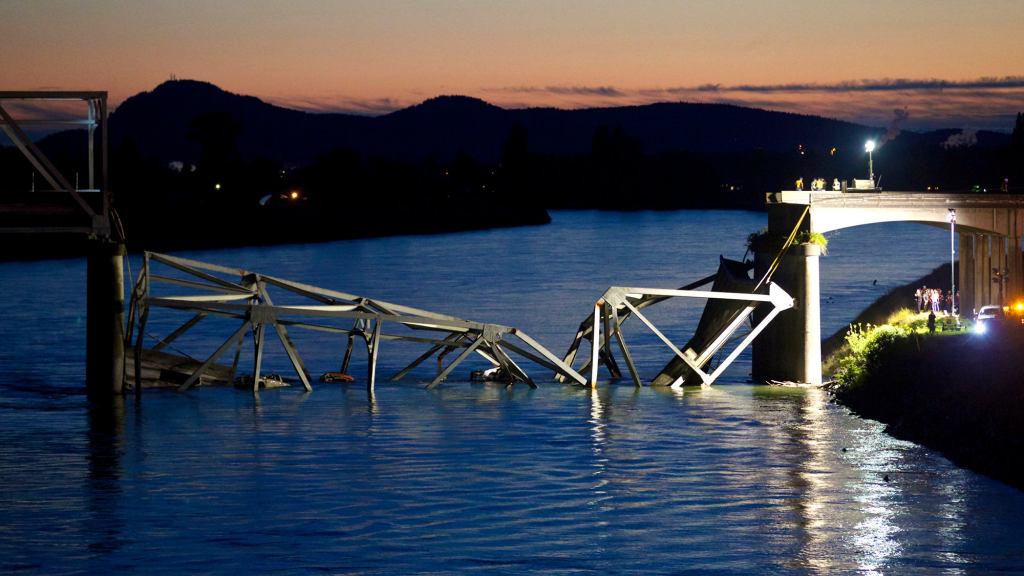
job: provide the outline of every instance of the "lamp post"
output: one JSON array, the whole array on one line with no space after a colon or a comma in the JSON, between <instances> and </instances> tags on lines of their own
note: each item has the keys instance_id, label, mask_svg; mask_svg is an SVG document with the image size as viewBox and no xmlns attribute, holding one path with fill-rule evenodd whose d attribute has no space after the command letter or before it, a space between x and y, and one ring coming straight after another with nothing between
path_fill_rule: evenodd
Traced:
<instances>
[{"instance_id":1,"label":"lamp post","mask_svg":"<svg viewBox=\"0 0 1024 576\"><path fill-rule=\"evenodd\" d=\"M950 224L950 239L951 261L951 272L950 313L956 315L957 310L956 305L955 272L955 246L954 242L955 236L956 210L951 207L948 211L948 217Z\"/></svg>"},{"instance_id":2,"label":"lamp post","mask_svg":"<svg viewBox=\"0 0 1024 576\"><path fill-rule=\"evenodd\" d=\"M873 164L872 157L872 153L876 146L876 142L873 140L868 140L865 144L865 149L868 154L869 160L869 180L874 184Z\"/></svg>"}]
</instances>

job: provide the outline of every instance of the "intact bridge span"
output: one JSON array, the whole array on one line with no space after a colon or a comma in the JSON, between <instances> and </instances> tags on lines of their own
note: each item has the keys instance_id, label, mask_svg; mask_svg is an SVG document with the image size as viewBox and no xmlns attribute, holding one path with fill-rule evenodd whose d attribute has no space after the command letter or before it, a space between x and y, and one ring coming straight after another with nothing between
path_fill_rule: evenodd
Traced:
<instances>
[{"instance_id":1,"label":"intact bridge span","mask_svg":"<svg viewBox=\"0 0 1024 576\"><path fill-rule=\"evenodd\" d=\"M1024 266L1021 249L1021 237L1024 232L1024 195L990 194L948 194L905 192L857 192L781 191L765 195L769 218L768 237L784 235L797 226L804 232L827 232L866 224L905 221L953 229L959 237L959 273L956 281L958 309L968 312L985 304L1004 304L1024 293ZM797 306L782 313L754 344L753 376L756 380L781 379L812 383L821 383L821 346L819 268L820 247L813 244L801 244L788 251L780 264L776 282L796 298ZM772 254L755 253L756 269L767 269Z\"/></svg>"}]
</instances>

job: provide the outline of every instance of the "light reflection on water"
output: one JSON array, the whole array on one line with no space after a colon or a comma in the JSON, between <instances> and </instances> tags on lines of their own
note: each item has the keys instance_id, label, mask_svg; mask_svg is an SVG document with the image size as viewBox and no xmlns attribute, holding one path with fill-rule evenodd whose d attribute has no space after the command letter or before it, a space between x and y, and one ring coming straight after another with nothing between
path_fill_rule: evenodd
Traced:
<instances>
[{"instance_id":1,"label":"light reflection on water","mask_svg":"<svg viewBox=\"0 0 1024 576\"><path fill-rule=\"evenodd\" d=\"M81 390L81 308L72 305L45 313L32 293L74 303L71 277L84 275L81 265L62 263L0 264L0 340L0 540L0 572L318 572L375 574L444 573L548 574L721 572L848 573L969 573L1024 570L1024 499L1020 492L951 465L940 456L885 435L880 424L852 417L817 390L758 388L742 383L750 359L744 356L721 386L680 392L605 383L594 391L542 382L539 390L451 381L428 393L416 381L380 385L371 396L361 384L263 392L258 396L228 389L147 392L143 401L87 410ZM660 282L672 262L707 261L721 252L737 256L724 242L760 228L762 215L726 213L606 214L557 214L554 226L447 236L191 254L196 258L246 265L326 286L393 299L483 320L517 324L560 353L592 300L610 283L666 286L697 276L691 268ZM856 246L854 234L845 234L822 264L826 292L845 296L825 309L837 323L852 316L875 288L842 270L856 269L843 247ZM637 331L628 333L642 371L656 370L665 359L661 344ZM636 246L671 246L671 254L654 249L621 255L601 248L626 242ZM911 277L932 267L932 261L885 263ZM337 353L337 344L308 343L312 363ZM486 266L500 249L513 254L514 270ZM459 262L450 259L455 244L480 247ZM382 362L384 373L405 363L388 352ZM875 230L865 242L889 245L894 240ZM874 270L883 285L906 280ZM560 275L550 273L551 250L560 262ZM414 281L409 280L409 259L419 263ZM601 268L591 256L607 254ZM906 243L927 243L927 233Z\"/></svg>"}]
</instances>

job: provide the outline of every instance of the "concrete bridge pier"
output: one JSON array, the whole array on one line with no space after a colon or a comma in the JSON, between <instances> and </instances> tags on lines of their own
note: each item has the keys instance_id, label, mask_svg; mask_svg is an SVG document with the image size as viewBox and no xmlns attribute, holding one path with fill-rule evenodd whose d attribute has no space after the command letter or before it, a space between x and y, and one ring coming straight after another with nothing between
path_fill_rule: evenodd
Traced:
<instances>
[{"instance_id":1,"label":"concrete bridge pier","mask_svg":"<svg viewBox=\"0 0 1024 576\"><path fill-rule=\"evenodd\" d=\"M791 247L781 262L772 280L795 298L795 307L780 313L753 343L752 378L759 382L775 380L815 384L822 384L821 359L819 264L821 248L814 244L799 244ZM755 257L755 272L758 278L763 277L771 263L774 254L757 253Z\"/></svg>"},{"instance_id":2,"label":"concrete bridge pier","mask_svg":"<svg viewBox=\"0 0 1024 576\"><path fill-rule=\"evenodd\" d=\"M123 244L100 240L90 242L87 261L86 385L88 397L92 400L101 400L120 395L123 387L124 347L124 278L123 263L125 248Z\"/></svg>"},{"instance_id":3,"label":"concrete bridge pier","mask_svg":"<svg viewBox=\"0 0 1024 576\"><path fill-rule=\"evenodd\" d=\"M1019 236L1011 236L1007 238L1008 243L1007 252L1007 267L1009 274L1006 286L1008 297L1008 303L1010 303L1010 299L1017 299L1024 295L1024 277L1022 277L1024 270Z\"/></svg>"},{"instance_id":4,"label":"concrete bridge pier","mask_svg":"<svg viewBox=\"0 0 1024 576\"><path fill-rule=\"evenodd\" d=\"M1020 236L979 233L960 233L960 268L959 281L960 299L958 303L962 315L969 316L983 305L994 304L1009 305L1024 295L1024 262L1020 244Z\"/></svg>"},{"instance_id":5,"label":"concrete bridge pier","mask_svg":"<svg viewBox=\"0 0 1024 576\"><path fill-rule=\"evenodd\" d=\"M959 266L958 285L959 297L956 304L962 315L971 313L975 300L975 234L960 232L958 241L959 251Z\"/></svg>"},{"instance_id":6,"label":"concrete bridge pier","mask_svg":"<svg viewBox=\"0 0 1024 576\"><path fill-rule=\"evenodd\" d=\"M991 250L990 237L985 234L975 234L974 254L975 266L974 284L975 288L974 293L974 300L972 309L976 309L991 301L991 270L990 266L991 254Z\"/></svg>"},{"instance_id":7,"label":"concrete bridge pier","mask_svg":"<svg viewBox=\"0 0 1024 576\"><path fill-rule=\"evenodd\" d=\"M1006 282L1008 273L1007 260L1007 240L1005 236L997 236L993 238L993 271L992 275L993 287L993 296L998 304L1005 304L1007 300Z\"/></svg>"}]
</instances>

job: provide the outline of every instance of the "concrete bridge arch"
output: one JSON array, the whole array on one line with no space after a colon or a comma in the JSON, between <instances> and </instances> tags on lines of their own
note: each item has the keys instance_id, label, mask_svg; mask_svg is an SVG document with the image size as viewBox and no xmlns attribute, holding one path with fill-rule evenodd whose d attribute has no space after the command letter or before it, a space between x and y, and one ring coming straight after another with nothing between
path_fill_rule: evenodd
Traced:
<instances>
[{"instance_id":1,"label":"concrete bridge arch","mask_svg":"<svg viewBox=\"0 0 1024 576\"><path fill-rule=\"evenodd\" d=\"M769 234L786 236L799 223L801 230L822 233L869 224L892 222L913 222L949 228L951 212L956 214L955 230L959 237L958 308L968 313L984 304L1005 304L1024 294L1024 263L1021 250L1021 237L1024 232L1024 195L914 193L910 192L869 192L855 193L784 191L768 194ZM802 246L790 250L773 279L797 299L797 307L780 315L755 343L753 375L756 380L776 379L813 383L821 383L819 258L820 252L813 246ZM757 255L758 269L765 270L772 255Z\"/></svg>"}]
</instances>

